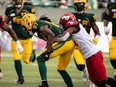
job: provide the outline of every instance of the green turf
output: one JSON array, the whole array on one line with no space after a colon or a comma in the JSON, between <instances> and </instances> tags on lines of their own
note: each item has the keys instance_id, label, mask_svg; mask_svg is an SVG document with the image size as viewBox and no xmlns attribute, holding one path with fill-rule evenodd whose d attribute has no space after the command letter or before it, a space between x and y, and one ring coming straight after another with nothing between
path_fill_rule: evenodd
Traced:
<instances>
[{"instance_id":1,"label":"green turf","mask_svg":"<svg viewBox=\"0 0 116 87\"><path fill-rule=\"evenodd\" d=\"M0 68L2 68L4 75L5 76L1 79L0 80L0 87L36 87L40 84L41 84L40 76L38 72L38 69L37 62L32 63L28 64L24 64L23 62L23 68L25 79L25 84L23 85L16 85L15 82L17 81L17 77L13 64L14 62L13 61L11 52L2 52L2 62L0 64ZM55 58L47 62L48 72L48 79L50 87L66 87L66 86L59 74L56 70L57 58ZM74 87L89 87L89 80L87 83L83 83L82 79L81 78L81 72L77 70L74 64L73 59L73 57L68 67L67 66L67 70L71 77L73 81ZM104 57L105 63L107 70L108 75L112 77L113 77L113 69L110 64L108 57L108 54L106 53L104 53Z\"/></svg>"}]
</instances>

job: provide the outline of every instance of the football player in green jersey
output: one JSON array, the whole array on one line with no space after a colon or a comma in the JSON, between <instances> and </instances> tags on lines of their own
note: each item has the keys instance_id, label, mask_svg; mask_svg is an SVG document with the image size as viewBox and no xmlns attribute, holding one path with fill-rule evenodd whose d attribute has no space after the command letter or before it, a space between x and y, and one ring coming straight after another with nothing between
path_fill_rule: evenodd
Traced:
<instances>
[{"instance_id":1,"label":"football player in green jersey","mask_svg":"<svg viewBox=\"0 0 116 87\"><path fill-rule=\"evenodd\" d=\"M0 29L1 29L1 34L3 30L7 31L13 39L14 41L16 41L16 50L19 50L20 53L22 53L23 49L22 45L20 44L20 42L18 41L18 38L17 35L15 33L3 20L2 16L0 15ZM0 78L2 78L3 76L2 70L0 69ZM0 54L0 62L1 62L1 54ZM1 36L0 37L1 37ZM1 49L1 48L0 48ZM1 53L1 52L0 53Z\"/></svg>"},{"instance_id":2,"label":"football player in green jersey","mask_svg":"<svg viewBox=\"0 0 116 87\"><path fill-rule=\"evenodd\" d=\"M11 22L12 27L15 32L16 33L18 37L20 42L22 45L24 49L23 53L22 54L23 61L27 64L31 61L30 60L32 52L33 45L32 42L32 35L31 35L23 29L22 25L21 24L21 20L22 16L23 16L28 13L33 13L33 14L35 13L35 9L30 5L24 5L24 0L13 0L11 1L15 4L13 6L7 7L5 13L6 17L5 17L4 21L7 23ZM22 71L21 56L21 54L15 50L16 46L16 44L14 40L12 40L11 45L12 52L14 60L14 64L16 72L18 76L18 80L16 84L23 84L24 82L24 77Z\"/></svg>"},{"instance_id":3,"label":"football player in green jersey","mask_svg":"<svg viewBox=\"0 0 116 87\"><path fill-rule=\"evenodd\" d=\"M87 0L74 0L73 4L74 2L74 8L76 12L72 12L75 16L78 22L79 22L83 25L87 32L88 33L90 34L91 27L92 28L95 34L94 39L93 40L96 45L97 43L97 42L100 36L100 33L97 25L96 24L96 15L91 13L87 13L85 12L86 6L86 4ZM74 59L76 60L74 61L77 61L77 65L78 63L77 68L82 67L85 67L85 64L83 60L83 56L81 54L78 49L78 47L75 47L75 49L73 53L74 57L78 57ZM86 82L87 82L87 77L86 72L84 68L82 69L80 68L80 72L81 71L83 70L83 74L82 78L83 76L83 81ZM74 56L77 55L79 56Z\"/></svg>"},{"instance_id":4,"label":"football player in green jersey","mask_svg":"<svg viewBox=\"0 0 116 87\"><path fill-rule=\"evenodd\" d=\"M110 40L109 46L109 50L110 62L112 66L114 69L114 78L116 81L116 53L115 55L116 51L116 44L115 46L116 42L116 0L113 1L115 2L109 2L107 5L106 14L103 19L104 26L105 34L108 35L110 31L110 29L108 29L108 25L111 20L112 26L112 32L111 30L112 34L111 41Z\"/></svg>"},{"instance_id":5,"label":"football player in green jersey","mask_svg":"<svg viewBox=\"0 0 116 87\"><path fill-rule=\"evenodd\" d=\"M32 14L28 14L26 15L22 18L22 25L28 29L27 31L31 31L29 32L33 33L37 32L39 38L43 39L43 40L47 41L47 47L40 52L38 57L37 58L38 66L42 82L42 85L38 86L39 87L49 87L47 80L47 69L45 63L47 61L53 58L57 58L55 57L59 56L58 61L57 67L57 71L59 72L67 86L68 87L73 87L73 84L71 78L68 73L67 74L66 68L68 65L70 61L75 45L74 40L73 42L72 38L68 38L65 42L54 42L54 37L57 36L63 32L63 29L59 26L49 21L51 20L46 17L42 16L39 20L33 21L35 19L31 19L34 18ZM62 39L65 38L64 36ZM68 36L68 34L65 35Z\"/></svg>"}]
</instances>

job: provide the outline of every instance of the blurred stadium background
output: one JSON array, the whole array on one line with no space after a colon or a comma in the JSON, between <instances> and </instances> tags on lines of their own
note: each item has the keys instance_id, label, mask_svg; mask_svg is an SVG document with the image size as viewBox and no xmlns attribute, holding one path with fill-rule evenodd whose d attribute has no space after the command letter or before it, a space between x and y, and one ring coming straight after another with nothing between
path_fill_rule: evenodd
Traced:
<instances>
[{"instance_id":1,"label":"blurred stadium background","mask_svg":"<svg viewBox=\"0 0 116 87\"><path fill-rule=\"evenodd\" d=\"M73 7L73 3L72 0L69 0L67 4L68 6L68 8L62 8L59 6L61 5L61 1L59 0L25 0L29 3L30 3L35 7L36 11L36 16L38 19L41 15L46 14L47 14L47 15L54 23L58 24L60 16L64 13L67 12L72 12L74 11ZM102 51L107 52L108 52L108 44L105 44L109 42L107 38L104 34L102 20L102 13L105 11L106 7L105 8L106 4L107 1L103 1L105 2L99 2L99 3L104 5L102 8L102 6L95 9L93 8L94 9L90 8L86 9L86 12L89 13L94 13L97 17L97 23L100 30L101 35L102 33L101 37L102 35L100 42L99 40L100 44L99 45ZM1 5L0 10L0 14L4 17L5 15L4 14L6 7L7 6L12 5L11 1L13 0L2 0L1 2L0 0ZM4 44L2 44L2 49L5 50L10 50L10 45L6 44L6 43L10 43L11 39L10 37L8 40L7 38L4 42L4 40L0 40L0 43L5 43ZM46 45L44 44L40 44L44 42L40 40L37 41L39 42L34 45L37 51L39 50L39 51ZM60 5L58 5L57 7L56 3L60 3ZM105 43L102 43L102 41L103 39ZM110 37L111 33L108 38L110 39ZM111 25L110 23L110 27L111 29ZM47 4L44 3L49 3ZM92 34L93 36L93 33Z\"/></svg>"}]
</instances>

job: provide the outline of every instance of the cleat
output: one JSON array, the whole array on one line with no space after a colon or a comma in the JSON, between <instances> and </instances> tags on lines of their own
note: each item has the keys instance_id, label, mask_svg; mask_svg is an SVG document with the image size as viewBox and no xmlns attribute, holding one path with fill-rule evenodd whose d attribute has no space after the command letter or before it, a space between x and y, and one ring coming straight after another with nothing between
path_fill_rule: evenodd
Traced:
<instances>
[{"instance_id":1,"label":"cleat","mask_svg":"<svg viewBox=\"0 0 116 87\"><path fill-rule=\"evenodd\" d=\"M48 84L43 84L39 86L37 87L49 87Z\"/></svg>"},{"instance_id":2,"label":"cleat","mask_svg":"<svg viewBox=\"0 0 116 87\"><path fill-rule=\"evenodd\" d=\"M0 79L2 79L3 75L3 73L0 68Z\"/></svg>"},{"instance_id":3,"label":"cleat","mask_svg":"<svg viewBox=\"0 0 116 87\"><path fill-rule=\"evenodd\" d=\"M24 77L20 77L22 78L19 78L16 84L24 84Z\"/></svg>"},{"instance_id":4,"label":"cleat","mask_svg":"<svg viewBox=\"0 0 116 87\"><path fill-rule=\"evenodd\" d=\"M83 82L85 82L86 83L88 79L87 73L85 72L87 72L86 69L82 72L82 78Z\"/></svg>"},{"instance_id":5,"label":"cleat","mask_svg":"<svg viewBox=\"0 0 116 87\"><path fill-rule=\"evenodd\" d=\"M42 85L38 86L39 87L49 87L48 83L46 82L48 81L42 81Z\"/></svg>"},{"instance_id":6,"label":"cleat","mask_svg":"<svg viewBox=\"0 0 116 87\"><path fill-rule=\"evenodd\" d=\"M94 83L90 81L90 86L88 87L95 87L95 84Z\"/></svg>"},{"instance_id":7,"label":"cleat","mask_svg":"<svg viewBox=\"0 0 116 87\"><path fill-rule=\"evenodd\" d=\"M36 60L36 54L34 49L32 52L31 58L30 56L30 61L33 62Z\"/></svg>"}]
</instances>

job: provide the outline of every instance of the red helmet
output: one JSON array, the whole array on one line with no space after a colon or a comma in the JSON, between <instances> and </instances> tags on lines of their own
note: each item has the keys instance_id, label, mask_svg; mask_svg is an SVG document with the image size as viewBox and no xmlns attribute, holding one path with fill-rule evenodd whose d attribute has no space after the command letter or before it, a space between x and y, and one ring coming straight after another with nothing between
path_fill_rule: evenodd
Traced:
<instances>
[{"instance_id":1,"label":"red helmet","mask_svg":"<svg viewBox=\"0 0 116 87\"><path fill-rule=\"evenodd\" d=\"M60 18L60 24L64 23L62 24L66 23L65 24L69 21L73 21L71 20L76 21L76 17L71 13L70 12L63 14Z\"/></svg>"},{"instance_id":2,"label":"red helmet","mask_svg":"<svg viewBox=\"0 0 116 87\"><path fill-rule=\"evenodd\" d=\"M59 23L61 28L66 29L66 23L68 23L70 21L76 21L76 17L71 13L70 12L63 14L60 18L60 19Z\"/></svg>"}]
</instances>

